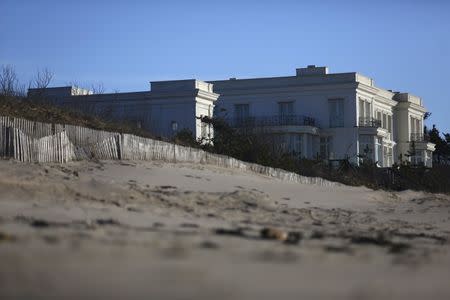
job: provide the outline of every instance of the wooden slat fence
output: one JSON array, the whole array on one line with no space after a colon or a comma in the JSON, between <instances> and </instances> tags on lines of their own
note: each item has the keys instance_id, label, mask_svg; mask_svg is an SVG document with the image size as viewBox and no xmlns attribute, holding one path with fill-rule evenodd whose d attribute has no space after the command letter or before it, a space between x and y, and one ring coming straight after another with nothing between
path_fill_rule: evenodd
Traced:
<instances>
[{"instance_id":1,"label":"wooden slat fence","mask_svg":"<svg viewBox=\"0 0 450 300\"><path fill-rule=\"evenodd\" d=\"M170 162L181 162L201 164L207 164L257 173L287 181L326 186L340 185L317 177L307 177L283 170L245 162L227 156L214 154L202 150L137 136L91 129L72 125L50 124L35 122L17 118L4 117L0 116L0 157L11 158L23 162L33 162L46 163L51 162L64 163L75 160L98 159L116 160L120 159L129 160L160 160Z\"/></svg>"}]
</instances>

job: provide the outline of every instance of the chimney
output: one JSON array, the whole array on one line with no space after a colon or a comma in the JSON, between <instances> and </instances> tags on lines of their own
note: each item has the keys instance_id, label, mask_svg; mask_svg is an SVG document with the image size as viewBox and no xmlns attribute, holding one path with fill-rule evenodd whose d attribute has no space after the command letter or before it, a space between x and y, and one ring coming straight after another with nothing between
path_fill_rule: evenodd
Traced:
<instances>
[{"instance_id":1,"label":"chimney","mask_svg":"<svg viewBox=\"0 0 450 300\"><path fill-rule=\"evenodd\" d=\"M299 76L321 75L325 75L328 74L328 67L324 66L320 67L316 67L315 65L309 65L305 68L297 68L296 71L296 75Z\"/></svg>"}]
</instances>

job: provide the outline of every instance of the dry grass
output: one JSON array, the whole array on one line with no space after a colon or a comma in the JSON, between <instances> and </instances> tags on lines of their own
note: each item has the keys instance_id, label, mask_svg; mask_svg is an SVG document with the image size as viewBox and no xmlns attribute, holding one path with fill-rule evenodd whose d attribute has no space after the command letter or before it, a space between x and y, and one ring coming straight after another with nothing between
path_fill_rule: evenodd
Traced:
<instances>
[{"instance_id":1,"label":"dry grass","mask_svg":"<svg viewBox=\"0 0 450 300\"><path fill-rule=\"evenodd\" d=\"M43 103L36 103L26 100L26 98L7 98L3 96L0 96L0 111L2 116L16 117L38 122L55 123L81 126L99 130L110 131L133 134L145 137L156 138L151 133L125 122L114 122L102 119L102 118L92 116L62 108L54 105Z\"/></svg>"}]
</instances>

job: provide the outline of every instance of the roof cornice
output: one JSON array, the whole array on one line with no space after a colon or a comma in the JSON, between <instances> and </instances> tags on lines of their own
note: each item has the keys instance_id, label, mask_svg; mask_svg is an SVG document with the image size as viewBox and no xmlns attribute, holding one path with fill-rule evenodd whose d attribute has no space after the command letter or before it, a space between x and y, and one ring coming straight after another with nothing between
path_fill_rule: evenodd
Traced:
<instances>
[{"instance_id":1,"label":"roof cornice","mask_svg":"<svg viewBox=\"0 0 450 300\"><path fill-rule=\"evenodd\" d=\"M214 93L209 92L197 89L197 97L203 98L204 99L209 100L214 102L215 101L219 98L220 94Z\"/></svg>"},{"instance_id":2,"label":"roof cornice","mask_svg":"<svg viewBox=\"0 0 450 300\"><path fill-rule=\"evenodd\" d=\"M398 104L396 106L397 109L402 109L415 110L420 112L423 113L427 112L426 108L410 102L398 102Z\"/></svg>"},{"instance_id":3,"label":"roof cornice","mask_svg":"<svg viewBox=\"0 0 450 300\"><path fill-rule=\"evenodd\" d=\"M356 82L347 82L349 83L329 84L319 84L304 86L294 85L278 87L268 88L262 88L240 89L231 89L222 92L218 91L221 96L233 96L244 95L267 94L294 93L303 92L311 92L327 90L340 89L352 89L356 88Z\"/></svg>"}]
</instances>

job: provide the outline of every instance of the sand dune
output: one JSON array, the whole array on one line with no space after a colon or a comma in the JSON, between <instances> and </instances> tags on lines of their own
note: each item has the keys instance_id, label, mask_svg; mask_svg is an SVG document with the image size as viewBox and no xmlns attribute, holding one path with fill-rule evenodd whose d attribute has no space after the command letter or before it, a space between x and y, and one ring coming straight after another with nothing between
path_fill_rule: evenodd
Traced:
<instances>
[{"instance_id":1,"label":"sand dune","mask_svg":"<svg viewBox=\"0 0 450 300\"><path fill-rule=\"evenodd\" d=\"M10 161L0 161L0 299L13 299L272 299L278 297L285 299L448 299L450 295L449 277L450 273L450 196L409 191L399 192L374 191L363 187L305 185L282 181L251 173L204 165L159 163L155 162L79 162L62 165L21 164ZM288 244L281 241L261 238L261 231L264 227L297 234L301 241Z\"/></svg>"}]
</instances>

